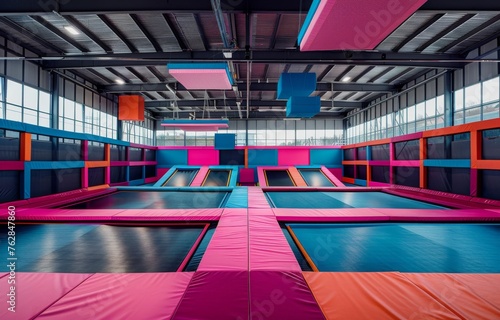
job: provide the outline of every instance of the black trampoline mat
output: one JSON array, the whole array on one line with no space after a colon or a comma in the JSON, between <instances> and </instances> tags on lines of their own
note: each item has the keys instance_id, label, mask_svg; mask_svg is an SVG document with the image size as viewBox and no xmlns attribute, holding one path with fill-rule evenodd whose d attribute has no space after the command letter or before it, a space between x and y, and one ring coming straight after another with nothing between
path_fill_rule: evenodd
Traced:
<instances>
[{"instance_id":1,"label":"black trampoline mat","mask_svg":"<svg viewBox=\"0 0 500 320\"><path fill-rule=\"evenodd\" d=\"M288 172L288 170L265 170L265 174L268 186L294 186L293 180L292 179Z\"/></svg>"},{"instance_id":2,"label":"black trampoline mat","mask_svg":"<svg viewBox=\"0 0 500 320\"><path fill-rule=\"evenodd\" d=\"M153 272L176 272L203 230L204 225L200 224L185 226L153 226L70 224L16 224L16 240L17 266L16 271L23 272L91 273L130 273ZM1 233L0 242L6 243L7 239L6 233ZM6 264L0 267L0 271L7 272Z\"/></svg>"}]
</instances>

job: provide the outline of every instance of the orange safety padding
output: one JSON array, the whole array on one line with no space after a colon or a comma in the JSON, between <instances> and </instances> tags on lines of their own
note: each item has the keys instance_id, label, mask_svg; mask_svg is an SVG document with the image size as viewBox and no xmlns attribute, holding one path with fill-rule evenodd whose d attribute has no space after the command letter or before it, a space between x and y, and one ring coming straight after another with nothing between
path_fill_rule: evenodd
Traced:
<instances>
[{"instance_id":1,"label":"orange safety padding","mask_svg":"<svg viewBox=\"0 0 500 320\"><path fill-rule=\"evenodd\" d=\"M306 187L307 185L307 184L299 172L296 167L290 167L288 170L289 173L296 186L302 187Z\"/></svg>"},{"instance_id":2,"label":"orange safety padding","mask_svg":"<svg viewBox=\"0 0 500 320\"><path fill-rule=\"evenodd\" d=\"M85 167L88 168L93 168L106 167L110 166L110 162L108 161L86 161L85 163Z\"/></svg>"},{"instance_id":3,"label":"orange safety padding","mask_svg":"<svg viewBox=\"0 0 500 320\"><path fill-rule=\"evenodd\" d=\"M474 165L471 165L472 168L477 169L496 170L500 170L500 161L498 160L476 160L475 162L474 160Z\"/></svg>"},{"instance_id":4,"label":"orange safety padding","mask_svg":"<svg viewBox=\"0 0 500 320\"><path fill-rule=\"evenodd\" d=\"M368 161L366 160L345 160L341 162L343 163L341 164L346 165L368 165Z\"/></svg>"},{"instance_id":5,"label":"orange safety padding","mask_svg":"<svg viewBox=\"0 0 500 320\"><path fill-rule=\"evenodd\" d=\"M104 184L105 185L91 186L93 187L88 187L85 189L89 191L96 190L105 189L109 188L109 185L108 184Z\"/></svg>"},{"instance_id":6,"label":"orange safety padding","mask_svg":"<svg viewBox=\"0 0 500 320\"><path fill-rule=\"evenodd\" d=\"M109 162L111 158L110 153L110 144L105 144L105 161ZM144 153L144 150L143 151Z\"/></svg>"},{"instance_id":7,"label":"orange safety padding","mask_svg":"<svg viewBox=\"0 0 500 320\"><path fill-rule=\"evenodd\" d=\"M245 148L244 151L244 162L245 168L248 168L248 148Z\"/></svg>"},{"instance_id":8,"label":"orange safety padding","mask_svg":"<svg viewBox=\"0 0 500 320\"><path fill-rule=\"evenodd\" d=\"M369 187L370 186L371 178L371 166L369 165L367 165L366 177L366 181L367 185L365 186Z\"/></svg>"},{"instance_id":9,"label":"orange safety padding","mask_svg":"<svg viewBox=\"0 0 500 320\"><path fill-rule=\"evenodd\" d=\"M420 273L418 274L402 274L408 279L431 296L465 319L500 319L500 294L498 290L500 283L500 274L442 274Z\"/></svg>"},{"instance_id":10,"label":"orange safety padding","mask_svg":"<svg viewBox=\"0 0 500 320\"><path fill-rule=\"evenodd\" d=\"M145 105L143 97L138 95L124 95L119 97L119 110L118 119L121 120L140 121L144 121L144 105Z\"/></svg>"},{"instance_id":11,"label":"orange safety padding","mask_svg":"<svg viewBox=\"0 0 500 320\"><path fill-rule=\"evenodd\" d=\"M431 137L447 135L456 134L471 131L491 129L496 128L500 128L500 119L496 119L486 120L465 124L449 127L424 131L423 133L423 137Z\"/></svg>"},{"instance_id":12,"label":"orange safety padding","mask_svg":"<svg viewBox=\"0 0 500 320\"><path fill-rule=\"evenodd\" d=\"M22 132L20 135L20 161L31 161L31 135L30 133Z\"/></svg>"},{"instance_id":13,"label":"orange safety padding","mask_svg":"<svg viewBox=\"0 0 500 320\"><path fill-rule=\"evenodd\" d=\"M342 149L349 149L353 148L369 146L385 144L389 144L391 141L390 137L385 139L370 141L362 142L348 145L344 146L342 146Z\"/></svg>"},{"instance_id":14,"label":"orange safety padding","mask_svg":"<svg viewBox=\"0 0 500 320\"><path fill-rule=\"evenodd\" d=\"M422 290L399 273L326 273L304 272L304 276L315 298L327 319L461 319L457 315Z\"/></svg>"},{"instance_id":15,"label":"orange safety padding","mask_svg":"<svg viewBox=\"0 0 500 320\"><path fill-rule=\"evenodd\" d=\"M351 184L355 184L355 179L346 177L342 177L341 181L344 182Z\"/></svg>"},{"instance_id":16,"label":"orange safety padding","mask_svg":"<svg viewBox=\"0 0 500 320\"><path fill-rule=\"evenodd\" d=\"M472 131L471 134L470 140L471 156L471 168L477 168L478 163L476 162L481 159L482 159L482 136L481 132L476 131Z\"/></svg>"}]
</instances>

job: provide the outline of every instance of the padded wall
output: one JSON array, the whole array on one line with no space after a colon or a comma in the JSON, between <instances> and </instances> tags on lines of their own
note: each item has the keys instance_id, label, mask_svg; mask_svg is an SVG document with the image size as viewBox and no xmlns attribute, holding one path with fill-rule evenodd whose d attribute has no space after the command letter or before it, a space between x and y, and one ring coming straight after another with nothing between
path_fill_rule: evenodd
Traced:
<instances>
[{"instance_id":1,"label":"padded wall","mask_svg":"<svg viewBox=\"0 0 500 320\"><path fill-rule=\"evenodd\" d=\"M161 149L157 151L157 160L159 168L169 168L175 165L188 165L188 150L184 149Z\"/></svg>"},{"instance_id":2,"label":"padded wall","mask_svg":"<svg viewBox=\"0 0 500 320\"><path fill-rule=\"evenodd\" d=\"M342 151L339 147L339 149L310 149L310 165L323 165L327 167L342 166Z\"/></svg>"}]
</instances>

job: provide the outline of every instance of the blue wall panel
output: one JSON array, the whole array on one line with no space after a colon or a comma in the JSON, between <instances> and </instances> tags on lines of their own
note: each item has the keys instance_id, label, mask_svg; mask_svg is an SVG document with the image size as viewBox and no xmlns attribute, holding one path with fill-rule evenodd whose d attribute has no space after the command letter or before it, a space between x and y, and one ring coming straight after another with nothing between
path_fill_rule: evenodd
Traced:
<instances>
[{"instance_id":1,"label":"blue wall panel","mask_svg":"<svg viewBox=\"0 0 500 320\"><path fill-rule=\"evenodd\" d=\"M310 149L310 165L323 165L329 167L334 167L342 165L342 149Z\"/></svg>"},{"instance_id":2,"label":"blue wall panel","mask_svg":"<svg viewBox=\"0 0 500 320\"><path fill-rule=\"evenodd\" d=\"M274 166L278 165L278 149L248 149L248 166Z\"/></svg>"},{"instance_id":3,"label":"blue wall panel","mask_svg":"<svg viewBox=\"0 0 500 320\"><path fill-rule=\"evenodd\" d=\"M169 168L176 165L188 165L188 150L157 150L157 168Z\"/></svg>"}]
</instances>

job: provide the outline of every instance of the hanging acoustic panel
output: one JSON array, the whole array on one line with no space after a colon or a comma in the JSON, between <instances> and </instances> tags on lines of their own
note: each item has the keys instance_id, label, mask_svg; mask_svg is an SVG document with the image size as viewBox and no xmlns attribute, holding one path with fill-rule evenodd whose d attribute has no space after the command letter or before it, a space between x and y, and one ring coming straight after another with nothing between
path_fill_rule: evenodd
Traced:
<instances>
[{"instance_id":1,"label":"hanging acoustic panel","mask_svg":"<svg viewBox=\"0 0 500 320\"><path fill-rule=\"evenodd\" d=\"M289 117L306 118L310 118L320 112L321 103L319 96L311 97L301 97L291 96L287 102L286 109L286 116Z\"/></svg>"},{"instance_id":2,"label":"hanging acoustic panel","mask_svg":"<svg viewBox=\"0 0 500 320\"><path fill-rule=\"evenodd\" d=\"M124 95L119 97L119 110L118 119L128 121L144 121L144 97L137 95Z\"/></svg>"},{"instance_id":3,"label":"hanging acoustic panel","mask_svg":"<svg viewBox=\"0 0 500 320\"><path fill-rule=\"evenodd\" d=\"M293 96L302 96L306 97L316 90L316 73L282 73L279 79L277 89L277 99L287 99Z\"/></svg>"},{"instance_id":4,"label":"hanging acoustic panel","mask_svg":"<svg viewBox=\"0 0 500 320\"><path fill-rule=\"evenodd\" d=\"M314 0L298 36L298 41L301 51L338 50L372 50L426 2L426 0L411 0L407 1L391 0L354 1L349 0Z\"/></svg>"},{"instance_id":5,"label":"hanging acoustic panel","mask_svg":"<svg viewBox=\"0 0 500 320\"><path fill-rule=\"evenodd\" d=\"M172 76L188 90L231 90L234 82L229 69L227 63L224 62L220 63L168 63L167 68L171 76Z\"/></svg>"},{"instance_id":6,"label":"hanging acoustic panel","mask_svg":"<svg viewBox=\"0 0 500 320\"><path fill-rule=\"evenodd\" d=\"M218 120L208 119L190 120L172 119L170 120L164 120L161 122L161 126L168 127L172 127L177 128L184 131L198 131L202 132L211 131L217 131L220 129L229 128L229 121L224 119Z\"/></svg>"}]
</instances>

